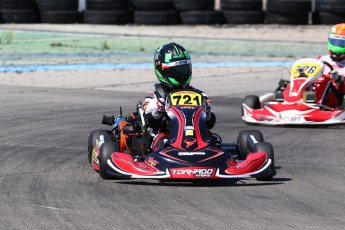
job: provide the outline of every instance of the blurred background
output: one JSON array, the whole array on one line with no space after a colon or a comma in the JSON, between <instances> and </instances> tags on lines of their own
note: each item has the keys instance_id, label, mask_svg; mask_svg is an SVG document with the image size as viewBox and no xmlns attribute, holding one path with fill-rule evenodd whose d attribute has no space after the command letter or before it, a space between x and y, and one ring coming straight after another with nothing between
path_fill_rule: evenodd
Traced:
<instances>
[{"instance_id":1,"label":"blurred background","mask_svg":"<svg viewBox=\"0 0 345 230\"><path fill-rule=\"evenodd\" d=\"M290 24L294 25L321 24L334 24L344 20L345 1L341 0L0 0L0 23L76 23L99 24L114 24L118 25L127 24L159 25L194 24L220 25L233 24Z\"/></svg>"}]
</instances>

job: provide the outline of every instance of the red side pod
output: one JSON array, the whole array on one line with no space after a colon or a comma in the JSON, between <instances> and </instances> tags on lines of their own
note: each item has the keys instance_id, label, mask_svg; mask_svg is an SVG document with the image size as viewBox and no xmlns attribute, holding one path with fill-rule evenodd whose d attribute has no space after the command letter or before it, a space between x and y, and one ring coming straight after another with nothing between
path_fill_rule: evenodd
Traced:
<instances>
[{"instance_id":1,"label":"red side pod","mask_svg":"<svg viewBox=\"0 0 345 230\"><path fill-rule=\"evenodd\" d=\"M143 164L143 162L135 162L131 155L126 153L124 153L116 152L112 154L112 160L115 166L120 170L125 172L131 174L146 176L154 175L161 171L158 170L158 169L150 165L146 160Z\"/></svg>"},{"instance_id":2,"label":"red side pod","mask_svg":"<svg viewBox=\"0 0 345 230\"><path fill-rule=\"evenodd\" d=\"M250 153L247 157L245 161L239 162L234 162L236 163L229 166L225 171L225 173L230 174L236 175L249 174L254 172L258 170L263 167L267 160L267 154L264 152L253 152L255 153Z\"/></svg>"},{"instance_id":3,"label":"red side pod","mask_svg":"<svg viewBox=\"0 0 345 230\"><path fill-rule=\"evenodd\" d=\"M170 111L174 114L178 121L179 125L177 137L175 142L171 143L170 145L174 147L179 149L183 149L182 147L182 143L184 132L184 126L185 120L184 122L184 117L181 111L180 111L174 107L171 107Z\"/></svg>"},{"instance_id":4,"label":"red side pod","mask_svg":"<svg viewBox=\"0 0 345 230\"><path fill-rule=\"evenodd\" d=\"M202 116L203 109L204 108L200 107L199 108L195 113L193 120L194 127L196 135L196 138L198 146L195 150L198 150L206 147L210 144L206 142L205 142L202 137L200 132L199 121L201 114Z\"/></svg>"}]
</instances>

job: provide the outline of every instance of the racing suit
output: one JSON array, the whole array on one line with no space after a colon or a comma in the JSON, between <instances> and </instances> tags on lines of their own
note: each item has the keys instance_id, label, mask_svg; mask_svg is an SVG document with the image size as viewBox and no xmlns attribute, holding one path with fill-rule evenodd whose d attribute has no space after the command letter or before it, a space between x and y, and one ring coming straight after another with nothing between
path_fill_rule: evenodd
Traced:
<instances>
[{"instance_id":1,"label":"racing suit","mask_svg":"<svg viewBox=\"0 0 345 230\"><path fill-rule=\"evenodd\" d=\"M326 87L325 93L322 98L323 98L321 103L329 107L334 108L341 106L343 103L345 91L345 83L344 79L345 73L345 60L339 61L333 61L329 55L320 56L316 59L327 62L332 65L335 71L331 71L330 69L326 64L323 75L315 82L316 92L318 88L322 88ZM329 79L331 79L331 83L327 86Z\"/></svg>"},{"instance_id":2,"label":"racing suit","mask_svg":"<svg viewBox=\"0 0 345 230\"><path fill-rule=\"evenodd\" d=\"M152 145L152 149L155 150L161 146L163 139L166 140L169 135L168 132L169 128L168 119L166 115L165 107L165 103L166 97L169 93L169 92L174 91L165 87L159 83L155 83L155 91L151 93L145 98L143 106L144 114L145 121L148 126L152 128L155 134L157 134L154 139ZM216 118L213 112L211 112L211 103L206 94L203 92L190 86L184 89L189 89L197 91L203 95L206 101L206 105L205 109L206 115L206 125L208 129L212 129L216 122Z\"/></svg>"}]
</instances>

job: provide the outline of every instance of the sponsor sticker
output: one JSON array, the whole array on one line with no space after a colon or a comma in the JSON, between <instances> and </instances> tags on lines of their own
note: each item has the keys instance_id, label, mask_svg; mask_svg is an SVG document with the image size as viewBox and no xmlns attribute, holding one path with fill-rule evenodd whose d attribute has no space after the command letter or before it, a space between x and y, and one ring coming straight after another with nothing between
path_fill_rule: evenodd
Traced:
<instances>
[{"instance_id":1,"label":"sponsor sticker","mask_svg":"<svg viewBox=\"0 0 345 230\"><path fill-rule=\"evenodd\" d=\"M195 168L191 167L193 168L178 168L170 169L170 171L173 177L176 178L209 178L213 177L215 169L211 168Z\"/></svg>"},{"instance_id":2,"label":"sponsor sticker","mask_svg":"<svg viewBox=\"0 0 345 230\"><path fill-rule=\"evenodd\" d=\"M159 165L159 162L152 157L149 157L147 161L150 165L155 167L158 163Z\"/></svg>"},{"instance_id":3,"label":"sponsor sticker","mask_svg":"<svg viewBox=\"0 0 345 230\"><path fill-rule=\"evenodd\" d=\"M295 116L296 117L291 117L290 120L290 122L294 123L298 123L305 122L307 121L303 118L305 117L301 117Z\"/></svg>"},{"instance_id":4,"label":"sponsor sticker","mask_svg":"<svg viewBox=\"0 0 345 230\"><path fill-rule=\"evenodd\" d=\"M250 137L252 140L254 144L258 143L258 142L253 135L250 135Z\"/></svg>"}]
</instances>

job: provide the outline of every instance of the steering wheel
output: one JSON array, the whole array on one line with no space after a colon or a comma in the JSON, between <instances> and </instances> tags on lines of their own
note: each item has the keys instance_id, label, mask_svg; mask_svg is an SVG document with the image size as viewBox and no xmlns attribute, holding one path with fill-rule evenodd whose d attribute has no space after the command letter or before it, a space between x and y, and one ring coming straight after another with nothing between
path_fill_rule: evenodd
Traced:
<instances>
[{"instance_id":1,"label":"steering wheel","mask_svg":"<svg viewBox=\"0 0 345 230\"><path fill-rule=\"evenodd\" d=\"M331 70L331 71L334 70L334 67L329 63L325 61L322 61L324 64L328 66Z\"/></svg>"}]
</instances>

